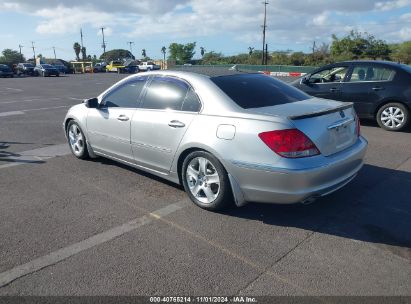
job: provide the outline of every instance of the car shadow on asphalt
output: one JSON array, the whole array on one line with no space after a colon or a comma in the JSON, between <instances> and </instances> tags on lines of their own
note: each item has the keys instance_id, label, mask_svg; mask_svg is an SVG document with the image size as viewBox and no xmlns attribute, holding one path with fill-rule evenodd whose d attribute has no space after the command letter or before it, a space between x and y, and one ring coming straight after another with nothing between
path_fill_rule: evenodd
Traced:
<instances>
[{"instance_id":1,"label":"car shadow on asphalt","mask_svg":"<svg viewBox=\"0 0 411 304\"><path fill-rule=\"evenodd\" d=\"M23 163L38 164L42 164L46 162L42 160L31 159L27 159L30 157L29 156L20 154L15 152L7 151L8 148L12 145L28 145L37 144L39 143L15 142L6 142L0 141L0 165L2 161L3 162ZM48 146L53 144L43 144L41 145Z\"/></svg>"},{"instance_id":2,"label":"car shadow on asphalt","mask_svg":"<svg viewBox=\"0 0 411 304\"><path fill-rule=\"evenodd\" d=\"M411 182L411 173L383 168L371 165L365 165L357 177L352 182L342 189L328 196L321 198L310 205L297 204L293 205L283 205L251 203L241 208L226 210L223 214L230 216L259 221L268 225L299 228L310 231L377 244L384 247L395 254L411 260L411 200L410 196Z\"/></svg>"},{"instance_id":3,"label":"car shadow on asphalt","mask_svg":"<svg viewBox=\"0 0 411 304\"><path fill-rule=\"evenodd\" d=\"M411 187L411 173L379 167L366 164L354 180L346 186L330 195L319 199L311 205L304 205L300 204L286 205L255 203L250 203L243 207L239 208L234 207L219 213L225 216L235 217L262 222L267 225L297 228L380 245L395 254L411 260L411 208L411 200L409 195ZM182 187L173 183L151 174L104 158L98 158L94 160L106 165L117 166L184 191Z\"/></svg>"}]
</instances>

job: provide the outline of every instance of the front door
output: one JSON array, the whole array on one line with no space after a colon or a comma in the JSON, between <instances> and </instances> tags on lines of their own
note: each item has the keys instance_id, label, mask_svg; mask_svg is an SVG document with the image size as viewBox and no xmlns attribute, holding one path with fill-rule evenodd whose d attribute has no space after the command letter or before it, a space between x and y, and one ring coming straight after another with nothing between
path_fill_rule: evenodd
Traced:
<instances>
[{"instance_id":1,"label":"front door","mask_svg":"<svg viewBox=\"0 0 411 304\"><path fill-rule=\"evenodd\" d=\"M315 73L311 75L306 83L302 83L300 86L301 89L310 95L320 98L330 99L337 100L342 100L341 91L341 86L344 80L349 69L349 65L339 65L337 66L329 67Z\"/></svg>"},{"instance_id":2,"label":"front door","mask_svg":"<svg viewBox=\"0 0 411 304\"><path fill-rule=\"evenodd\" d=\"M139 97L146 82L147 77L142 77L119 84L102 97L98 109L90 109L87 119L87 127L89 136L89 140L94 150L108 155L128 161L134 161L130 141L130 130L131 122L139 101Z\"/></svg>"}]
</instances>

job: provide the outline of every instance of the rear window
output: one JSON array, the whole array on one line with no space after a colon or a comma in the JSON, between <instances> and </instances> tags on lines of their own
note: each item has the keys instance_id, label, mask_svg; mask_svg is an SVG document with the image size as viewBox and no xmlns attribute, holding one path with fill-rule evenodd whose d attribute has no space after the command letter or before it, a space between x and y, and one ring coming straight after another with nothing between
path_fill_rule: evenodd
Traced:
<instances>
[{"instance_id":1,"label":"rear window","mask_svg":"<svg viewBox=\"0 0 411 304\"><path fill-rule=\"evenodd\" d=\"M244 109L265 107L279 105L304 100L311 98L310 96L299 90L269 76L258 74L239 74L237 75L222 76L216 77L212 77L211 80L237 104Z\"/></svg>"}]
</instances>

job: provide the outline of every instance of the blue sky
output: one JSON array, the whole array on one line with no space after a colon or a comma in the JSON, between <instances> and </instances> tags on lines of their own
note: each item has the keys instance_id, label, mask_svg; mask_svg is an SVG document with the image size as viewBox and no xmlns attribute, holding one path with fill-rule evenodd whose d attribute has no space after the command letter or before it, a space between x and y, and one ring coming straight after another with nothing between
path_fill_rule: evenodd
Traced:
<instances>
[{"instance_id":1,"label":"blue sky","mask_svg":"<svg viewBox=\"0 0 411 304\"><path fill-rule=\"evenodd\" d=\"M59 58L70 60L74 58L73 43L80 42L80 28L82 29L88 54L100 56L102 52L101 44L102 40L100 27L105 27L107 49L120 48L128 49L128 41L135 42L132 46L134 55L140 57L142 48L147 50L147 55L153 58L162 58L161 47L174 42L180 43L197 42L197 53L195 57L199 58L199 47L203 46L208 51L221 52L226 55L232 55L247 51L248 46L258 49L262 48L262 24L264 7L260 0L143 0L136 1L125 0L0 0L0 50L7 48L18 49L19 44L23 45L22 52L27 57L32 57L31 41L34 41L35 53L48 57L53 57L53 45ZM331 42L331 34L342 36L352 29L368 32L388 42L401 42L411 40L411 0L341 0L308 0L302 1L270 0L267 9L267 41L270 51L290 49L296 51L309 52L314 40L318 44Z\"/></svg>"}]
</instances>

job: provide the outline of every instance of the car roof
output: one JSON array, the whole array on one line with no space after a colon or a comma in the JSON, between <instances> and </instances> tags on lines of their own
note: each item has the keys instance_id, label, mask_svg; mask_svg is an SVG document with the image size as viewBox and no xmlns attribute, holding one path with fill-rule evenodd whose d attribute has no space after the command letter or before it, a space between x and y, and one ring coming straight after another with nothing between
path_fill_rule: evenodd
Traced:
<instances>
[{"instance_id":1,"label":"car roof","mask_svg":"<svg viewBox=\"0 0 411 304\"><path fill-rule=\"evenodd\" d=\"M167 71L173 71L198 74L209 77L209 78L214 77L225 76L243 74L248 73L250 72L244 71L240 71L236 69L227 68L223 67L214 67L210 68L209 66L183 66L179 67L175 67Z\"/></svg>"},{"instance_id":2,"label":"car roof","mask_svg":"<svg viewBox=\"0 0 411 304\"><path fill-rule=\"evenodd\" d=\"M400 63L390 61L378 60L349 60L351 61L347 61L337 62L333 64L339 64L343 63L350 64L359 64L363 63L370 64L384 64L394 66L400 66Z\"/></svg>"}]
</instances>

